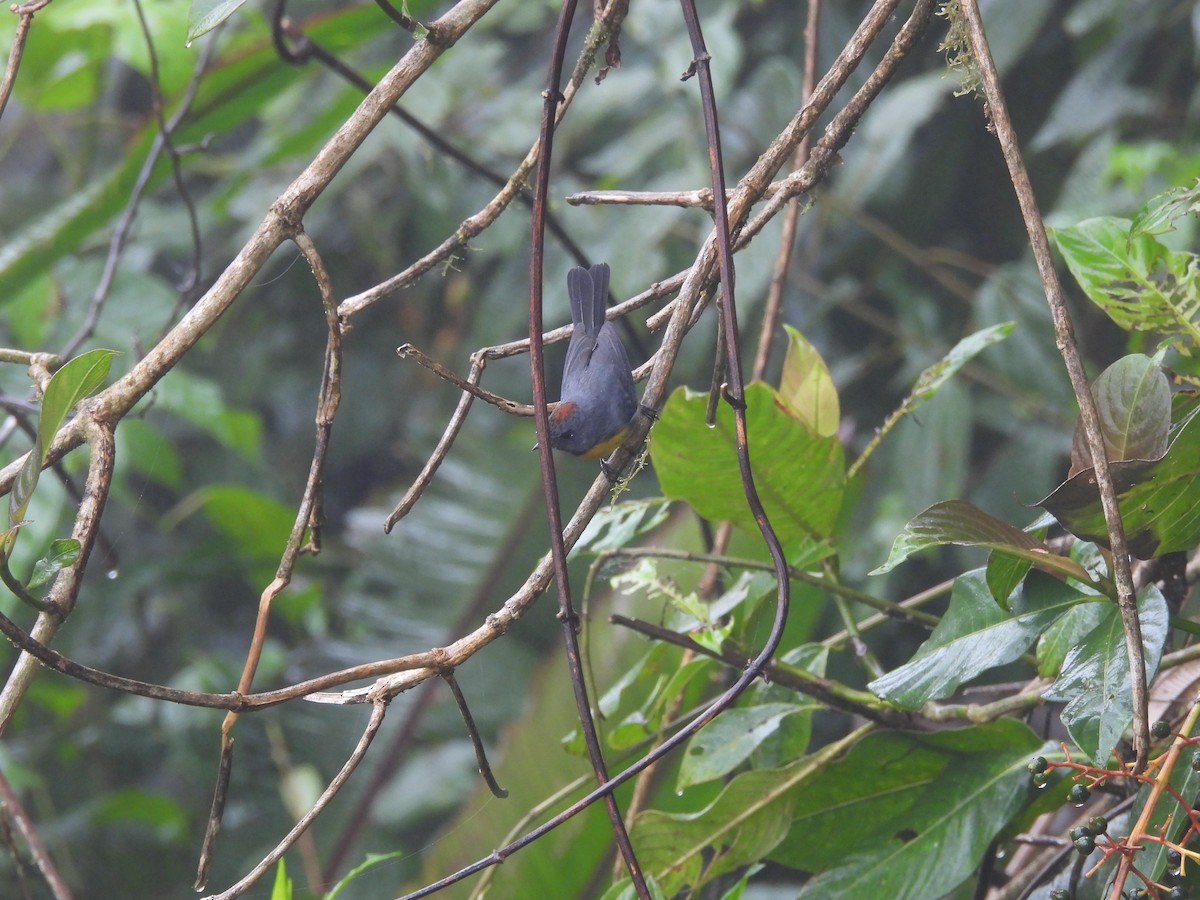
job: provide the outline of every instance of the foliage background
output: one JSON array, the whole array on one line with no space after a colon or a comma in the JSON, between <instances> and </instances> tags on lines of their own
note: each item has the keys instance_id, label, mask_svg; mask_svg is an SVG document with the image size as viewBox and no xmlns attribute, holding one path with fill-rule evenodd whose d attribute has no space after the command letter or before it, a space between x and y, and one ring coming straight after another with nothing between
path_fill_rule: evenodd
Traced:
<instances>
[{"instance_id":1,"label":"foliage background","mask_svg":"<svg viewBox=\"0 0 1200 900\"><path fill-rule=\"evenodd\" d=\"M1005 170L974 99L956 98L940 52L941 20L870 111L801 223L783 314L822 351L842 397L841 437L853 457L923 369L968 332L1015 319L1015 336L987 352L889 436L853 488L838 535L843 580L890 599L902 599L982 558L954 550L919 557L887 576L867 578L907 519L936 500L962 496L1017 525L1063 477L1075 412ZM478 408L423 504L386 538L380 524L434 445L458 393L393 353L405 341L460 369L470 351L524 334L528 215L516 205L457 261L358 316L348 337L344 393L327 480L327 543L278 602L258 687L443 644L474 595L486 598L472 625L520 581L546 544L529 421ZM55 647L98 668L195 689L227 691L236 683L261 587L271 577L307 467L325 326L306 265L287 244L256 284L118 432L118 490L103 519L112 559L94 558L81 602ZM132 5L55 2L37 16L13 101L0 125L0 345L57 351L80 327L116 220L154 129L146 54ZM985 3L990 36L1047 222L1067 225L1094 214L1129 215L1154 192L1200 177L1194 5L1185 1ZM587 769L559 745L574 722L551 609L547 602L458 673L511 800L486 798L451 699L441 690L396 759L381 751L316 826L290 870L312 874L359 825L337 876L371 852L399 854L353 882L341 896L384 897L482 855L528 807ZM80 896L177 896L190 886L214 772L220 714L100 692L43 672L0 749L0 760ZM698 209L567 206L561 198L580 189L684 190L708 184L695 87L678 79L692 57L673 2L634 0L622 39L622 68L587 86L557 135L553 211L594 260L610 260L620 299L689 264L710 220ZM274 54L263 9L250 3L221 31L184 48L185 4L146 0L166 98L179 98L205 45L216 54L178 141L206 143L182 159L202 238L202 286L230 260L267 208L362 96L318 65L288 66ZM390 118L374 133L304 219L343 298L378 282L433 246L495 192ZM553 6L542 3L502 3L405 98L405 106L442 136L507 173L535 140ZM299 703L245 719L213 884L230 883L260 858L345 758L362 728L358 710ZM802 4L701 2L717 85L729 172L740 173L800 102ZM140 208L112 289L86 345L123 349L113 375L128 368L196 295L180 291L192 254L187 218L164 165ZM595 811L508 862L498 892L535 885L541 896L578 896L603 884L609 835ZM388 68L411 41L372 6L309 1L291 11L307 32L371 78ZM48 478L39 490L14 568L23 572L73 517L72 500ZM776 222L737 259L742 322L752 336L779 240ZM594 612L588 634L599 693L646 647ZM1093 371L1142 344L1078 301L1077 326ZM675 382L706 388L714 334L705 323L687 341ZM824 636L841 626L818 590L797 596L793 636ZM827 4L822 17L821 61L840 49L864 4ZM888 668L907 660L924 635L889 625L870 640ZM547 270L547 322L564 322L567 255L552 245ZM489 388L527 401L527 362L521 357L488 366ZM680 511L659 543L698 548L697 523ZM397 699L380 742L398 743L418 692ZM558 466L567 504L596 473L567 459ZM21 367L1 367L0 391L18 406L30 393ZM830 674L861 685L867 679L846 652L830 658ZM662 603L625 597L615 602L657 621ZM841 733L840 718L816 718L814 746ZM16 435L0 451L5 464L28 446ZM650 471L635 482L635 497L656 494ZM0 877L17 888L12 859L3 860ZM654 345L639 324L638 361ZM436 6L412 3L414 15L433 18ZM658 802L672 803L668 774Z\"/></svg>"}]
</instances>

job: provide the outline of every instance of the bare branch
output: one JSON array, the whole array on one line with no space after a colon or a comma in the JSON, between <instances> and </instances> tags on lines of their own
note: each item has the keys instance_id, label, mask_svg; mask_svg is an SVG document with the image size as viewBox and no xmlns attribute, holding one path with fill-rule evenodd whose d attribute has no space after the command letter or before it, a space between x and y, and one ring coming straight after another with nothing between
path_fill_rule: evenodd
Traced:
<instances>
[{"instance_id":1,"label":"bare branch","mask_svg":"<svg viewBox=\"0 0 1200 900\"><path fill-rule=\"evenodd\" d=\"M998 73L993 60L976 0L961 0L961 9L978 69L982 79L989 114L1017 196L1037 267L1044 286L1053 321L1057 345L1064 362L1080 411L1080 416L1094 463L1096 480L1109 534L1118 605L1122 616L1131 675L1134 724L1135 774L1145 770L1150 745L1146 670L1129 554L1096 406L1081 360L1068 307L1053 261L1046 231L1007 108Z\"/></svg>"}]
</instances>

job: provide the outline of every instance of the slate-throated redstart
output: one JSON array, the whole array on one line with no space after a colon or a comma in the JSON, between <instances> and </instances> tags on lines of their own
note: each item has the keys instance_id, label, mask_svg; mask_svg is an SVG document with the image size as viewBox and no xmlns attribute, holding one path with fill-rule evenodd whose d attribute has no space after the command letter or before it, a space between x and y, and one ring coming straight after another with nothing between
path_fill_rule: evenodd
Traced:
<instances>
[{"instance_id":1,"label":"slate-throated redstart","mask_svg":"<svg viewBox=\"0 0 1200 900\"><path fill-rule=\"evenodd\" d=\"M596 264L589 270L577 266L568 272L568 291L574 329L568 345L559 401L551 413L549 421L551 446L588 459L605 457L624 440L639 406L627 354L614 325L605 319L610 273L608 264Z\"/></svg>"}]
</instances>

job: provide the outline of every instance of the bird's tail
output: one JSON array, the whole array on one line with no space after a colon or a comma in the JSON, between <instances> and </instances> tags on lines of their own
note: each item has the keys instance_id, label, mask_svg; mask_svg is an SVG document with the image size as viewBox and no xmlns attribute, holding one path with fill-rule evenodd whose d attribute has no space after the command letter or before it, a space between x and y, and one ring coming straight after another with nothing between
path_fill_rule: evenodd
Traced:
<instances>
[{"instance_id":1,"label":"bird's tail","mask_svg":"<svg viewBox=\"0 0 1200 900\"><path fill-rule=\"evenodd\" d=\"M597 334L604 323L610 276L609 264L601 263L592 266L590 271L579 267L572 268L568 274L568 290L573 324L587 334Z\"/></svg>"}]
</instances>

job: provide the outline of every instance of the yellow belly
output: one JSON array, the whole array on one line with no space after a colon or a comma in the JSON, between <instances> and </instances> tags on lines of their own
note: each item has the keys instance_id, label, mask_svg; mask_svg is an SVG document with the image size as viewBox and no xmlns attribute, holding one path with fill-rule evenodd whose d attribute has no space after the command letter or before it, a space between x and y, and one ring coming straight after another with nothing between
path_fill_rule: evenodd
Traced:
<instances>
[{"instance_id":1,"label":"yellow belly","mask_svg":"<svg viewBox=\"0 0 1200 900\"><path fill-rule=\"evenodd\" d=\"M588 451L582 454L581 457L587 459L598 459L606 456L618 447L624 440L629 432L629 428L623 428L610 438L598 444Z\"/></svg>"}]
</instances>

